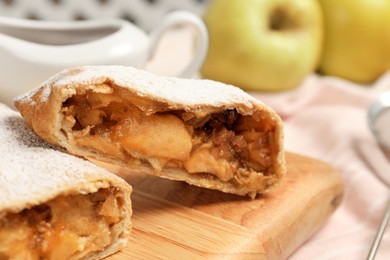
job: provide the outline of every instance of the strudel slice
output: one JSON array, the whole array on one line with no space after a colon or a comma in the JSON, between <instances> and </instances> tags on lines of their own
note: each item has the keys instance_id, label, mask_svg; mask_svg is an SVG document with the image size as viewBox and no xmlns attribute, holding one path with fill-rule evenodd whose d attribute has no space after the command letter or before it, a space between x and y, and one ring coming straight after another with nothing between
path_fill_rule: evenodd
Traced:
<instances>
[{"instance_id":1,"label":"strudel slice","mask_svg":"<svg viewBox=\"0 0 390 260\"><path fill-rule=\"evenodd\" d=\"M39 135L52 144L63 147L72 154L120 165L136 170L175 180L185 181L191 184L225 192L251 196L268 191L277 184L285 172L283 148L283 133L281 119L273 110L261 102L235 87L212 81L195 79L181 79L157 76L144 71L122 66L86 66L65 70L52 77L31 92L16 98L15 104L30 127Z\"/></svg>"},{"instance_id":2,"label":"strudel slice","mask_svg":"<svg viewBox=\"0 0 390 260\"><path fill-rule=\"evenodd\" d=\"M114 253L124 247L127 243L131 227L131 203L130 198L131 188L125 181L87 161L56 150L30 130L20 115L4 105L0 104L0 255L0 259L54 259L99 259Z\"/></svg>"}]
</instances>

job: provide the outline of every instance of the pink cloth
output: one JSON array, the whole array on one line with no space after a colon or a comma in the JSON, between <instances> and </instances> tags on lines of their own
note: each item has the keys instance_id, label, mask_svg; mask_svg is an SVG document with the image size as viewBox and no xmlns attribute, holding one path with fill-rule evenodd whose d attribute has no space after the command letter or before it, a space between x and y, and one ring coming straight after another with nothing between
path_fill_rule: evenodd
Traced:
<instances>
[{"instance_id":1,"label":"pink cloth","mask_svg":"<svg viewBox=\"0 0 390 260\"><path fill-rule=\"evenodd\" d=\"M345 194L342 204L322 229L291 256L293 260L318 259L365 259L378 228L389 197L389 188L379 181L374 172L380 174L390 180L390 163L385 157L368 128L366 118L367 108L378 96L382 92L390 89L390 71L371 86L360 86L344 80L332 77L323 77L316 75L311 75L297 88L291 91L270 94L258 93L250 93L272 107L281 115L285 125L285 146L287 151L295 152L317 158L327 162L339 169L345 182ZM172 31L166 35L157 50L154 60L148 64L146 68L154 73L166 75L174 75L191 60L192 44L191 33L186 29ZM390 259L390 227L384 236L376 259Z\"/></svg>"},{"instance_id":2,"label":"pink cloth","mask_svg":"<svg viewBox=\"0 0 390 260\"><path fill-rule=\"evenodd\" d=\"M327 162L337 168L341 173L345 182L345 194L342 204L321 230L291 256L291 259L365 259L380 223L384 211L390 198L389 187L379 181L374 172L378 173L390 182L390 164L376 142L367 125L367 110L369 106L378 96L382 92L390 89L390 71L371 86L362 86L337 78L312 75L305 80L300 87L288 92L268 94L251 93L256 97L274 108L282 117L285 125L285 147L287 151L291 151L317 158ZM384 236L376 259L390 259L390 227Z\"/></svg>"}]
</instances>

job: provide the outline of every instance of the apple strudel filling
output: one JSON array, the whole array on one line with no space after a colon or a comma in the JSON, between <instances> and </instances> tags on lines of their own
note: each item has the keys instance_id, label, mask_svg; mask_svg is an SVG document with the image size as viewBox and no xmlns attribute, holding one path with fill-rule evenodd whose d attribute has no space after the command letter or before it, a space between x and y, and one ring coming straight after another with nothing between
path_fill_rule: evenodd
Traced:
<instances>
[{"instance_id":1,"label":"apple strudel filling","mask_svg":"<svg viewBox=\"0 0 390 260\"><path fill-rule=\"evenodd\" d=\"M88 257L89 254L100 251L110 244L116 234L117 225L122 219L120 208L123 203L121 197L115 197L116 190L112 189L101 189L93 194L60 196L48 202L41 205L26 209L19 213L8 213L0 221L0 259L70 259Z\"/></svg>"},{"instance_id":2,"label":"apple strudel filling","mask_svg":"<svg viewBox=\"0 0 390 260\"><path fill-rule=\"evenodd\" d=\"M166 168L183 169L190 174L196 174L205 175L209 178L216 178L224 182L230 182L241 185L246 185L256 188L256 178L271 175L273 166L272 157L274 152L274 134L275 126L266 120L266 114L258 111L249 116L241 115L234 109L211 113L207 115L181 110L173 110L169 109L161 103L144 100L134 95L130 95L106 84L92 87L93 91L83 89L63 103L62 111L63 115L62 130L69 140L79 147L85 148L125 162L132 161L131 165L143 162L147 162L153 171L158 172ZM264 185L263 181L257 185Z\"/></svg>"}]
</instances>

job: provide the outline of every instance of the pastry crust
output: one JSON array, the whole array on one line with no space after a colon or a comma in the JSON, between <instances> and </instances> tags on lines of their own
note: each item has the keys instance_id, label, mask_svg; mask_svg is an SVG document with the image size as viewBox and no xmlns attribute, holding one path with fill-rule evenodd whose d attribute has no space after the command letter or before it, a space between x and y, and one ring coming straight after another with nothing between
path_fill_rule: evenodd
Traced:
<instances>
[{"instance_id":1,"label":"pastry crust","mask_svg":"<svg viewBox=\"0 0 390 260\"><path fill-rule=\"evenodd\" d=\"M120 165L136 170L175 180L185 181L191 184L230 193L254 197L258 193L264 193L275 187L285 173L285 167L283 147L283 131L281 118L270 108L236 87L209 80L185 79L162 77L128 67L118 66L86 66L65 70L49 79L31 92L16 98L15 105L31 128L40 136L52 144L63 147L72 154ZM150 138L138 138L131 130L126 142L131 148L136 147L136 151L121 147L116 154L104 151L104 149L89 149L86 140L77 139L77 135L92 135L91 131L98 131L97 123L115 117L116 109L139 111L135 114L125 115L121 122L139 117L142 123L151 121L152 127L142 132L150 132L158 123L153 123L153 115L160 116L155 120L170 121L174 124L184 125L192 139L190 144L183 142L183 150L163 147L158 139L156 148L141 142ZM232 144L223 151L217 150L219 154L232 150L230 158L225 161L218 157L203 163L204 166L197 175L196 158L208 159L203 155L195 156L196 139L202 139L202 147L206 147L206 142L211 143L211 149L217 144L210 135L228 136L219 132L225 132L237 139L244 139L245 153L241 152ZM257 139L264 135L263 146L264 154L252 148L258 140L249 140L252 131ZM175 158L165 166L160 155L161 150ZM110 107L112 103L119 104L119 108L111 109L111 113L104 110L95 112L102 107ZM227 165L222 171L207 172L221 166L221 163ZM176 119L163 119L161 115L179 118L180 123L176 123ZM195 122L204 120L208 121L197 128ZM97 146L104 144L98 139L93 139ZM226 123L227 119L232 114L233 119L232 123ZM95 102L98 96L104 96L103 101ZM233 175L226 177L226 171L232 171ZM268 162L264 167L261 156ZM217 120L217 127L209 122ZM171 126L167 123L166 128L181 128ZM177 163L180 167L168 166ZM242 172L239 181L237 172ZM215 130L221 126L224 131ZM96 118L95 123L87 122ZM184 140L186 135L179 134ZM112 140L112 127L106 134L110 131ZM240 159L245 156L245 163ZM127 128L121 124L119 128ZM177 146L174 139L173 146ZM214 168L209 165L216 164ZM75 129L81 124L81 128ZM199 137L209 135L205 138Z\"/></svg>"},{"instance_id":2,"label":"pastry crust","mask_svg":"<svg viewBox=\"0 0 390 260\"><path fill-rule=\"evenodd\" d=\"M80 225L93 225L97 220L109 234L109 240L102 248L96 247L95 242L88 244L88 233L82 235L83 244L75 244L76 251L69 259L100 259L114 253L124 247L127 243L131 228L130 218L132 214L130 196L132 189L124 180L89 162L54 149L29 129L20 115L4 105L0 104L0 168L0 238L0 258L3 256L7 258L7 250L11 250L7 242L13 235L20 240L12 242L19 246L16 253L21 253L21 240L24 236L32 246L25 247L29 257L23 255L24 259L37 259L47 251L52 257L55 252L50 248L43 249L45 244L51 244L46 239L46 235L52 239L55 228L53 218L60 218L56 221L61 224L60 233L66 231L66 227L76 224L66 222L65 214L55 216L55 211L73 210L82 217L71 221L78 221ZM87 202L91 204L91 214L96 217L90 218L81 212L89 210L84 205L66 204L79 201L81 203ZM40 219L36 212L41 212L43 208L49 213L51 220ZM110 217L110 212L117 212L116 219L111 221L112 227L108 227L105 219ZM84 254L88 246L94 247L95 251ZM97 206L101 207L97 213L92 210ZM37 228L38 223L43 230ZM16 229L19 233L11 232ZM77 237L72 232L72 237Z\"/></svg>"}]
</instances>

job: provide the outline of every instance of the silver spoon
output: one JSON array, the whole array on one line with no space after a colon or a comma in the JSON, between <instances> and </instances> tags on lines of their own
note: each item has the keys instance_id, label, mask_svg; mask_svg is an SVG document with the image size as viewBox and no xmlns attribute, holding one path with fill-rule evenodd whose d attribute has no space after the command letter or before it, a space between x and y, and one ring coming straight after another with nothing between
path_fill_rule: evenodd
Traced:
<instances>
[{"instance_id":1,"label":"silver spoon","mask_svg":"<svg viewBox=\"0 0 390 260\"><path fill-rule=\"evenodd\" d=\"M390 91L389 91L382 94L370 107L368 111L368 123L371 130L385 154L388 156L390 155ZM390 195L388 204L387 209L383 215L381 224L378 230L367 257L367 260L371 260L374 259L379 247L382 238L390 219ZM378 176L381 181L387 184L388 187L390 187L390 183L380 176Z\"/></svg>"}]
</instances>

